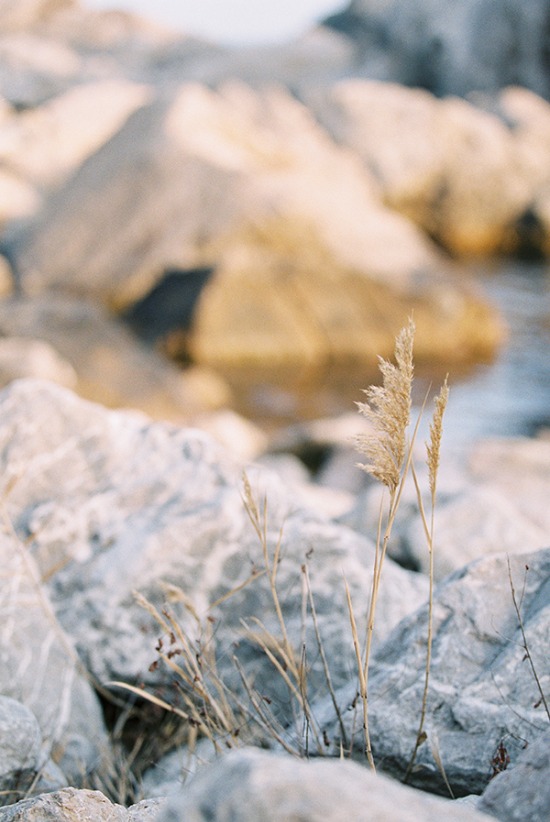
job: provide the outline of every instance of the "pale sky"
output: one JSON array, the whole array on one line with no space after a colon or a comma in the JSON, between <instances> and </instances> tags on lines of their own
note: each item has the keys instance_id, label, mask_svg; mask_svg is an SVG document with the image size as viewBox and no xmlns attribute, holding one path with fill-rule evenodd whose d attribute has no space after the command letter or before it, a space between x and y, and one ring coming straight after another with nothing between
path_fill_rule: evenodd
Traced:
<instances>
[{"instance_id":1,"label":"pale sky","mask_svg":"<svg viewBox=\"0 0 550 822\"><path fill-rule=\"evenodd\" d=\"M350 0L81 0L81 4L94 8L114 8L131 10L188 33L229 44L244 44L276 42L291 38L307 30L316 20L348 5Z\"/></svg>"}]
</instances>

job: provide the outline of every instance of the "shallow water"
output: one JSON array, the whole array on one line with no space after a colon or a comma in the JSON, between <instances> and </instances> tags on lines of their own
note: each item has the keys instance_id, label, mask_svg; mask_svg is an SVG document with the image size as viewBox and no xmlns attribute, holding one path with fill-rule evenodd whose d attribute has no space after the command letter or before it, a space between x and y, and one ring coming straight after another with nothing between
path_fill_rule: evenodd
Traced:
<instances>
[{"instance_id":1,"label":"shallow water","mask_svg":"<svg viewBox=\"0 0 550 822\"><path fill-rule=\"evenodd\" d=\"M508 328L507 339L493 362L475 365L466 373L450 374L451 395L445 418L445 439L448 445L461 447L481 437L531 435L544 426L550 426L550 266L542 263L529 263L517 261L490 261L468 266L468 270L487 297L500 311ZM334 415L354 410L354 401L362 399L361 390L378 377L377 371L367 375L363 370L301 375L282 373L268 377L258 373L232 375L237 397L237 410L266 427L271 429L303 419ZM419 374L416 391L422 396L429 381L438 386L443 368L438 373Z\"/></svg>"},{"instance_id":2,"label":"shallow water","mask_svg":"<svg viewBox=\"0 0 550 822\"><path fill-rule=\"evenodd\" d=\"M476 266L477 280L490 301L499 308L508 328L508 338L493 363L478 366L465 378L453 383L445 421L445 438L455 444L464 444L481 437L500 436L535 435L539 429L550 425L550 265L515 261L496 262Z\"/></svg>"}]
</instances>

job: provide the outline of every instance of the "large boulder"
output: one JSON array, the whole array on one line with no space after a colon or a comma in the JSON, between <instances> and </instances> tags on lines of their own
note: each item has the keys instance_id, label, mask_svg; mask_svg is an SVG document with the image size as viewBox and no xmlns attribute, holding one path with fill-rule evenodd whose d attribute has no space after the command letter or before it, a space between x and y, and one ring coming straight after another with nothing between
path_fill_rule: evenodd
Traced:
<instances>
[{"instance_id":1,"label":"large boulder","mask_svg":"<svg viewBox=\"0 0 550 822\"><path fill-rule=\"evenodd\" d=\"M302 91L303 97L321 123L336 141L352 149L379 181L384 202L408 217L455 254L485 254L517 250L527 238L518 236L525 213L535 206L550 157L548 141L548 103L530 93L514 88L502 93L499 110L485 111L469 102L453 98L439 100L424 90L407 88L389 83L350 79L332 85Z\"/></svg>"},{"instance_id":2,"label":"large boulder","mask_svg":"<svg viewBox=\"0 0 550 822\"><path fill-rule=\"evenodd\" d=\"M503 90L491 104L493 109L509 126L513 134L524 178L529 181L533 193L529 209L516 229L518 236L516 242L528 251L537 250L541 251L546 255L550 255L550 161L550 104L525 88L511 87Z\"/></svg>"},{"instance_id":3,"label":"large boulder","mask_svg":"<svg viewBox=\"0 0 550 822\"><path fill-rule=\"evenodd\" d=\"M489 817L470 808L429 796L372 773L367 769L345 760L333 761L298 762L290 757L279 756L256 750L250 749L227 755L219 762L204 769L181 794L170 799L168 805L159 816L159 822L221 822L242 817L245 807L247 822L281 822L298 819L308 822L367 822L377 819L387 822L433 822L443 819L453 822L489 822Z\"/></svg>"},{"instance_id":4,"label":"large boulder","mask_svg":"<svg viewBox=\"0 0 550 822\"><path fill-rule=\"evenodd\" d=\"M52 286L96 298L118 309L128 309L160 282L166 269L190 270L209 264L217 269L200 298L191 330L189 348L198 363L233 365L245 361L263 365L292 361L322 367L332 361L360 362L391 350L395 333L412 307L416 313L418 356L466 359L493 351L503 331L487 306L453 279L447 262L409 221L379 204L376 182L356 157L332 143L305 107L280 88L260 94L241 84L228 83L216 92L194 83L181 86L134 113L123 128L50 198L40 219L10 239L10 256L24 291L34 294Z\"/></svg>"},{"instance_id":5,"label":"large boulder","mask_svg":"<svg viewBox=\"0 0 550 822\"><path fill-rule=\"evenodd\" d=\"M27 798L5 808L0 808L0 822L52 822L112 822L155 822L163 804L161 800L144 800L128 808L112 802L99 791L69 788L48 793L31 798Z\"/></svg>"},{"instance_id":6,"label":"large boulder","mask_svg":"<svg viewBox=\"0 0 550 822\"><path fill-rule=\"evenodd\" d=\"M348 7L327 20L328 25L347 34L356 43L362 74L377 79L391 80L406 85L423 87L439 95L454 94L463 95L476 90L494 92L507 85L516 84L525 86L548 99L550 95L550 82L547 69L548 7L545 0L519 4L513 0L386 0L352 0Z\"/></svg>"},{"instance_id":7,"label":"large boulder","mask_svg":"<svg viewBox=\"0 0 550 822\"><path fill-rule=\"evenodd\" d=\"M472 563L440 583L435 592L433 615L433 644L424 741L419 747L410 783L447 795L449 785L456 796L481 792L505 759L514 766L526 744L534 743L548 728L548 718L542 695L549 693L550 673L547 643L550 627L550 548L513 558L498 554ZM428 614L426 606L403 620L374 656L369 682L370 733L374 757L380 768L402 778L411 759L418 730L424 684ZM341 737L340 726L328 706L314 706L337 754ZM358 756L364 757L363 731L354 710L343 711L344 725L350 738L355 738ZM357 685L353 681L337 694L341 707L356 705Z\"/></svg>"},{"instance_id":8,"label":"large boulder","mask_svg":"<svg viewBox=\"0 0 550 822\"><path fill-rule=\"evenodd\" d=\"M32 108L57 95L64 92L81 79L82 73L82 61L76 51L62 41L45 38L32 31L23 30L0 36L0 94L18 109Z\"/></svg>"},{"instance_id":9,"label":"large boulder","mask_svg":"<svg viewBox=\"0 0 550 822\"><path fill-rule=\"evenodd\" d=\"M36 717L36 731L22 730L11 736L21 744L21 756L28 751L28 764L20 769L36 777L44 762L51 758L58 764L67 779L77 784L93 773L100 772L109 760L108 741L100 706L87 674L77 656L71 641L58 623L42 585L41 574L27 548L4 524L0 538L0 554L2 573L0 580L0 606L3 629L0 638L0 693L17 701ZM23 732L27 737L26 745L20 743ZM4 752L8 752L8 742L1 744ZM11 710L7 716L15 716Z\"/></svg>"},{"instance_id":10,"label":"large boulder","mask_svg":"<svg viewBox=\"0 0 550 822\"><path fill-rule=\"evenodd\" d=\"M155 646L164 629L136 604L134 593L138 590L159 607L167 605L193 638L199 628L190 614L197 613L203 626L214 620L220 674L237 680L230 650L237 641L244 666L279 697L281 689L267 658L240 622L258 617L276 636L280 634L265 574L250 574L263 567L262 550L241 499L241 468L204 433L144 421L143 417L97 407L54 385L27 380L12 384L0 397L2 476L11 489L5 505L18 533L28 541L63 628L73 638L88 669L101 683L113 679L172 688L173 673L163 666L148 671L156 657ZM355 664L343 576L348 580L359 620L365 617L374 551L371 542L303 507L298 497L266 470L250 469L250 481L260 500L267 497L269 552L273 551L282 530L282 551L277 575L281 606L290 639L299 655L304 631L302 593L304 563L308 565L321 633L335 686L346 681ZM388 562L385 571L386 586L379 603L378 639L382 639L397 622L426 599L427 580ZM326 688L312 625L306 618L308 658L312 663L308 681L313 694ZM224 603L214 604L230 591L234 594ZM280 705L285 719L287 692Z\"/></svg>"}]
</instances>

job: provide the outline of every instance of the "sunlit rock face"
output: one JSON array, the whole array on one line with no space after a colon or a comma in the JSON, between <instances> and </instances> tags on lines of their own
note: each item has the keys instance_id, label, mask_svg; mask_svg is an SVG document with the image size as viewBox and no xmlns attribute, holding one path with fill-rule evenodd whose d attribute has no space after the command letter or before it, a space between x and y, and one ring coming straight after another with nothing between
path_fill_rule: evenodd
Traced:
<instances>
[{"instance_id":1,"label":"sunlit rock face","mask_svg":"<svg viewBox=\"0 0 550 822\"><path fill-rule=\"evenodd\" d=\"M132 114L117 133L48 199L40 216L17 233L10 244L12 261L23 290L32 295L48 289L67 289L127 313L157 287L167 268L189 271L209 265L214 272L199 297L180 351L177 337L172 338L172 352L217 367L240 365L323 367L329 363L358 364L391 351L394 334L412 309L418 326L417 355L421 359L467 360L492 353L503 331L491 310L454 277L450 263L408 218L381 203L380 188L371 171L350 151L336 144L307 109L282 88L258 92L234 81L214 91L193 82L157 96Z\"/></svg>"}]
</instances>

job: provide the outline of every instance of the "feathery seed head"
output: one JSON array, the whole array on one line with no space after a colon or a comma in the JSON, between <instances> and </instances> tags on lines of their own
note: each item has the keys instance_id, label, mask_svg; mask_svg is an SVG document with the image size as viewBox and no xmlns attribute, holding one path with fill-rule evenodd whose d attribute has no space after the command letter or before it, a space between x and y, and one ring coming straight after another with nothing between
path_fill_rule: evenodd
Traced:
<instances>
[{"instance_id":1,"label":"feathery seed head","mask_svg":"<svg viewBox=\"0 0 550 822\"><path fill-rule=\"evenodd\" d=\"M434 401L436 405L430 426L430 442L426 443L427 455L427 463L429 471L429 485L432 496L435 496L436 485L440 459L440 451L443 423L443 417L446 407L449 395L448 378L446 377L438 395Z\"/></svg>"},{"instance_id":2,"label":"feathery seed head","mask_svg":"<svg viewBox=\"0 0 550 822\"><path fill-rule=\"evenodd\" d=\"M356 449L367 457L368 463L358 465L393 491L398 487L406 453L406 430L410 422L411 392L414 371L413 362L414 323L410 318L408 325L402 329L396 339L395 352L395 365L379 357L379 366L382 376L382 386L371 386L363 392L367 395L367 403L357 403L360 413L372 423L374 431L373 435L360 435L355 439Z\"/></svg>"}]
</instances>

